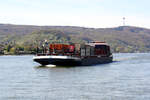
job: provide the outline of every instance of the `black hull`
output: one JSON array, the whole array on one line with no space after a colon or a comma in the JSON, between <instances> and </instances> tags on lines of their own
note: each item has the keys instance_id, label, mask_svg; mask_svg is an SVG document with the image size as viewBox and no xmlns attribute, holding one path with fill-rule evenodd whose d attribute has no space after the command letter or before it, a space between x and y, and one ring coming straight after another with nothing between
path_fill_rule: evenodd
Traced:
<instances>
[{"instance_id":1,"label":"black hull","mask_svg":"<svg viewBox=\"0 0 150 100\"><path fill-rule=\"evenodd\" d=\"M49 65L50 64L60 66L87 66L100 64L111 63L113 58L114 57L90 57L86 58L83 58L79 60L73 59L65 59L51 58L46 58L38 59L34 59L34 61L40 63L42 65Z\"/></svg>"},{"instance_id":2,"label":"black hull","mask_svg":"<svg viewBox=\"0 0 150 100\"><path fill-rule=\"evenodd\" d=\"M113 61L113 57L93 57L95 58L88 57L90 58L85 58L81 60L81 65L84 66L88 66L102 64L111 63Z\"/></svg>"},{"instance_id":3,"label":"black hull","mask_svg":"<svg viewBox=\"0 0 150 100\"><path fill-rule=\"evenodd\" d=\"M49 64L61 66L74 66L81 65L81 62L80 61L76 61L72 59L34 59L34 61L40 63L42 65L49 65Z\"/></svg>"}]
</instances>

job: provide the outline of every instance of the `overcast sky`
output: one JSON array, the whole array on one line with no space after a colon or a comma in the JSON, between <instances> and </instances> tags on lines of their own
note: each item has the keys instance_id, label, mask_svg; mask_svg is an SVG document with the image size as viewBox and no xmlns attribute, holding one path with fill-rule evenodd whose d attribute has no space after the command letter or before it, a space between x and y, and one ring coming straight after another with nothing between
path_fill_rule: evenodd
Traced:
<instances>
[{"instance_id":1,"label":"overcast sky","mask_svg":"<svg viewBox=\"0 0 150 100\"><path fill-rule=\"evenodd\" d=\"M0 0L0 23L18 24L33 25L51 25L72 26L76 26L91 27L98 28L109 27L113 27L122 26L123 24L123 17L127 18L126 19L126 25L143 27L150 28L150 0Z\"/></svg>"}]
</instances>

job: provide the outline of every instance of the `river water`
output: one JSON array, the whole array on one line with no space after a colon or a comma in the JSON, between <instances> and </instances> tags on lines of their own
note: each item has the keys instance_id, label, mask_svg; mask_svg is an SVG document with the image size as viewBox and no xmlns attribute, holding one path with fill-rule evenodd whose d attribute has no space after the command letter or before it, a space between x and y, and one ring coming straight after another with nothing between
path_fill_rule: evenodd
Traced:
<instances>
[{"instance_id":1,"label":"river water","mask_svg":"<svg viewBox=\"0 0 150 100\"><path fill-rule=\"evenodd\" d=\"M138 53L126 54L114 54L114 62L109 64L103 64L94 66L74 67L41 67L36 63L32 61L32 56L0 56L0 100L150 100L150 53Z\"/></svg>"}]
</instances>

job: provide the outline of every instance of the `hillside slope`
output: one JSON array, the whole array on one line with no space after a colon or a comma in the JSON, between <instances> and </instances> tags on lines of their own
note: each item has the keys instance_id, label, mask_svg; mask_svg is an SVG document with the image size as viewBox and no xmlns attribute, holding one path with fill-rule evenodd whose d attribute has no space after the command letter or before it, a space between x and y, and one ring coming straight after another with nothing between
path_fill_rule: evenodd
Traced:
<instances>
[{"instance_id":1,"label":"hillside slope","mask_svg":"<svg viewBox=\"0 0 150 100\"><path fill-rule=\"evenodd\" d=\"M0 24L0 40L1 44L4 43L8 43L14 41L18 44L22 45L25 44L36 44L34 43L38 41L38 43L43 41L46 39L50 42L75 42L79 43L89 41L105 41L109 43L112 48L112 51L115 52L149 52L150 50L150 29L141 28L139 27L127 26L123 26L112 28L86 28L82 27L64 26L38 26L18 25L14 25L4 24Z\"/></svg>"}]
</instances>

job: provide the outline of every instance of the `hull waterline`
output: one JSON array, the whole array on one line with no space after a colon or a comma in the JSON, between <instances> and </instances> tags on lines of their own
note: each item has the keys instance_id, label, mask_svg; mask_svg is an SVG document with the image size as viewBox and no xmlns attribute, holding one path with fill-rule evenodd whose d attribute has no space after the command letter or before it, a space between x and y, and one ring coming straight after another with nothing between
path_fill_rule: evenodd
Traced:
<instances>
[{"instance_id":1,"label":"hull waterline","mask_svg":"<svg viewBox=\"0 0 150 100\"><path fill-rule=\"evenodd\" d=\"M59 56L45 56L39 57L41 56L35 56L33 59L34 61L42 65L49 65L49 64L61 66L86 66L100 64L108 63L112 62L112 59L114 58L110 57L95 57L79 58L75 57Z\"/></svg>"}]
</instances>

